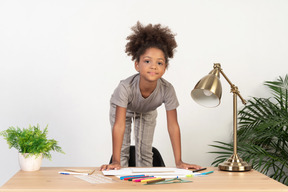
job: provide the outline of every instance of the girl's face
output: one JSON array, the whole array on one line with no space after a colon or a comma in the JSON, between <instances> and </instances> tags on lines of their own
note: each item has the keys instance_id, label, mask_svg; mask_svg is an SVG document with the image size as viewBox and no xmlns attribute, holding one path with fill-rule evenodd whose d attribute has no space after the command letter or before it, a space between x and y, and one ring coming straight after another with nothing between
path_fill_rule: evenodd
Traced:
<instances>
[{"instance_id":1,"label":"girl's face","mask_svg":"<svg viewBox=\"0 0 288 192\"><path fill-rule=\"evenodd\" d=\"M138 63L136 60L135 65L135 69L140 73L140 77L144 80L151 82L156 81L164 75L166 68L166 63L163 51L157 48L148 48L145 52L145 53L140 56L139 61Z\"/></svg>"}]
</instances>

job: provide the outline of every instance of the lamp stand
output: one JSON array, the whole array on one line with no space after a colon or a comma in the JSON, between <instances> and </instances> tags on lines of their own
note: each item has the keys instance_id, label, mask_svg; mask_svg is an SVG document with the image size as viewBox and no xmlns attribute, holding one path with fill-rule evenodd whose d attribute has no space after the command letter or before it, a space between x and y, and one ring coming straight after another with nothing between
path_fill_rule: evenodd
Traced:
<instances>
[{"instance_id":1,"label":"lamp stand","mask_svg":"<svg viewBox=\"0 0 288 192\"><path fill-rule=\"evenodd\" d=\"M220 63L214 63L214 68L209 74L205 76L196 84L194 88L191 92L191 97L198 103L204 106L209 107L219 106L222 93L222 89L220 79L220 74L222 74L231 87L231 93L233 93L233 155L223 163L219 164L219 170L228 171L248 171L252 169L252 165L245 162L238 156L237 151L237 97L239 97L244 105L247 104L245 100L241 95L236 86L230 81L221 68Z\"/></svg>"},{"instance_id":2,"label":"lamp stand","mask_svg":"<svg viewBox=\"0 0 288 192\"><path fill-rule=\"evenodd\" d=\"M238 89L235 85L231 85L231 92L233 92L233 155L224 162L220 164L219 164L218 168L223 171L248 171L252 169L252 165L244 161L238 156L237 151L237 95L239 95L239 93Z\"/></svg>"}]
</instances>

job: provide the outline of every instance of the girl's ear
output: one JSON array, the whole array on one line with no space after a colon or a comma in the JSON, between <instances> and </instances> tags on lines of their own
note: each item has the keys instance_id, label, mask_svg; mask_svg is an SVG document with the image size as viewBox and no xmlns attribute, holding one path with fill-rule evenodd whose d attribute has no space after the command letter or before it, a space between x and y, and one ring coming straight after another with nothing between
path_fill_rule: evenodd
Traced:
<instances>
[{"instance_id":1,"label":"girl's ear","mask_svg":"<svg viewBox=\"0 0 288 192\"><path fill-rule=\"evenodd\" d=\"M135 68L138 73L139 71L139 64L136 60L135 62Z\"/></svg>"}]
</instances>

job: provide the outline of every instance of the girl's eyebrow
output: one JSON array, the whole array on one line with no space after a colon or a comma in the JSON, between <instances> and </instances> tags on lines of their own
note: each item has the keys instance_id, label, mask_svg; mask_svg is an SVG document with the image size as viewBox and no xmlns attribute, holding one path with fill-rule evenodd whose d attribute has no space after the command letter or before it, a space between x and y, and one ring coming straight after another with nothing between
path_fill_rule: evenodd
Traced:
<instances>
[{"instance_id":1,"label":"girl's eyebrow","mask_svg":"<svg viewBox=\"0 0 288 192\"><path fill-rule=\"evenodd\" d=\"M151 59L151 57L149 56L145 56L142 58L147 58ZM165 61L165 59L163 58L158 58L156 59Z\"/></svg>"}]
</instances>

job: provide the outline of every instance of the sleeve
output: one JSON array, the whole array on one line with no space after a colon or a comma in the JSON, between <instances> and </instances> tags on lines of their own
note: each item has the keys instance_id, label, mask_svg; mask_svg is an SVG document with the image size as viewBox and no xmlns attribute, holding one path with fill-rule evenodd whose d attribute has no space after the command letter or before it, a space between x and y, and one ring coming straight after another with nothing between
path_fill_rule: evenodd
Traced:
<instances>
[{"instance_id":1,"label":"sleeve","mask_svg":"<svg viewBox=\"0 0 288 192\"><path fill-rule=\"evenodd\" d=\"M120 82L119 84L114 91L111 97L110 102L111 103L112 103L118 106L122 107L127 108L128 104L128 91L126 87L125 87L123 83Z\"/></svg>"},{"instance_id":2,"label":"sleeve","mask_svg":"<svg viewBox=\"0 0 288 192\"><path fill-rule=\"evenodd\" d=\"M165 108L167 111L175 109L179 106L179 104L176 94L174 87L170 84L167 88L166 92L165 90L164 100Z\"/></svg>"}]
</instances>

